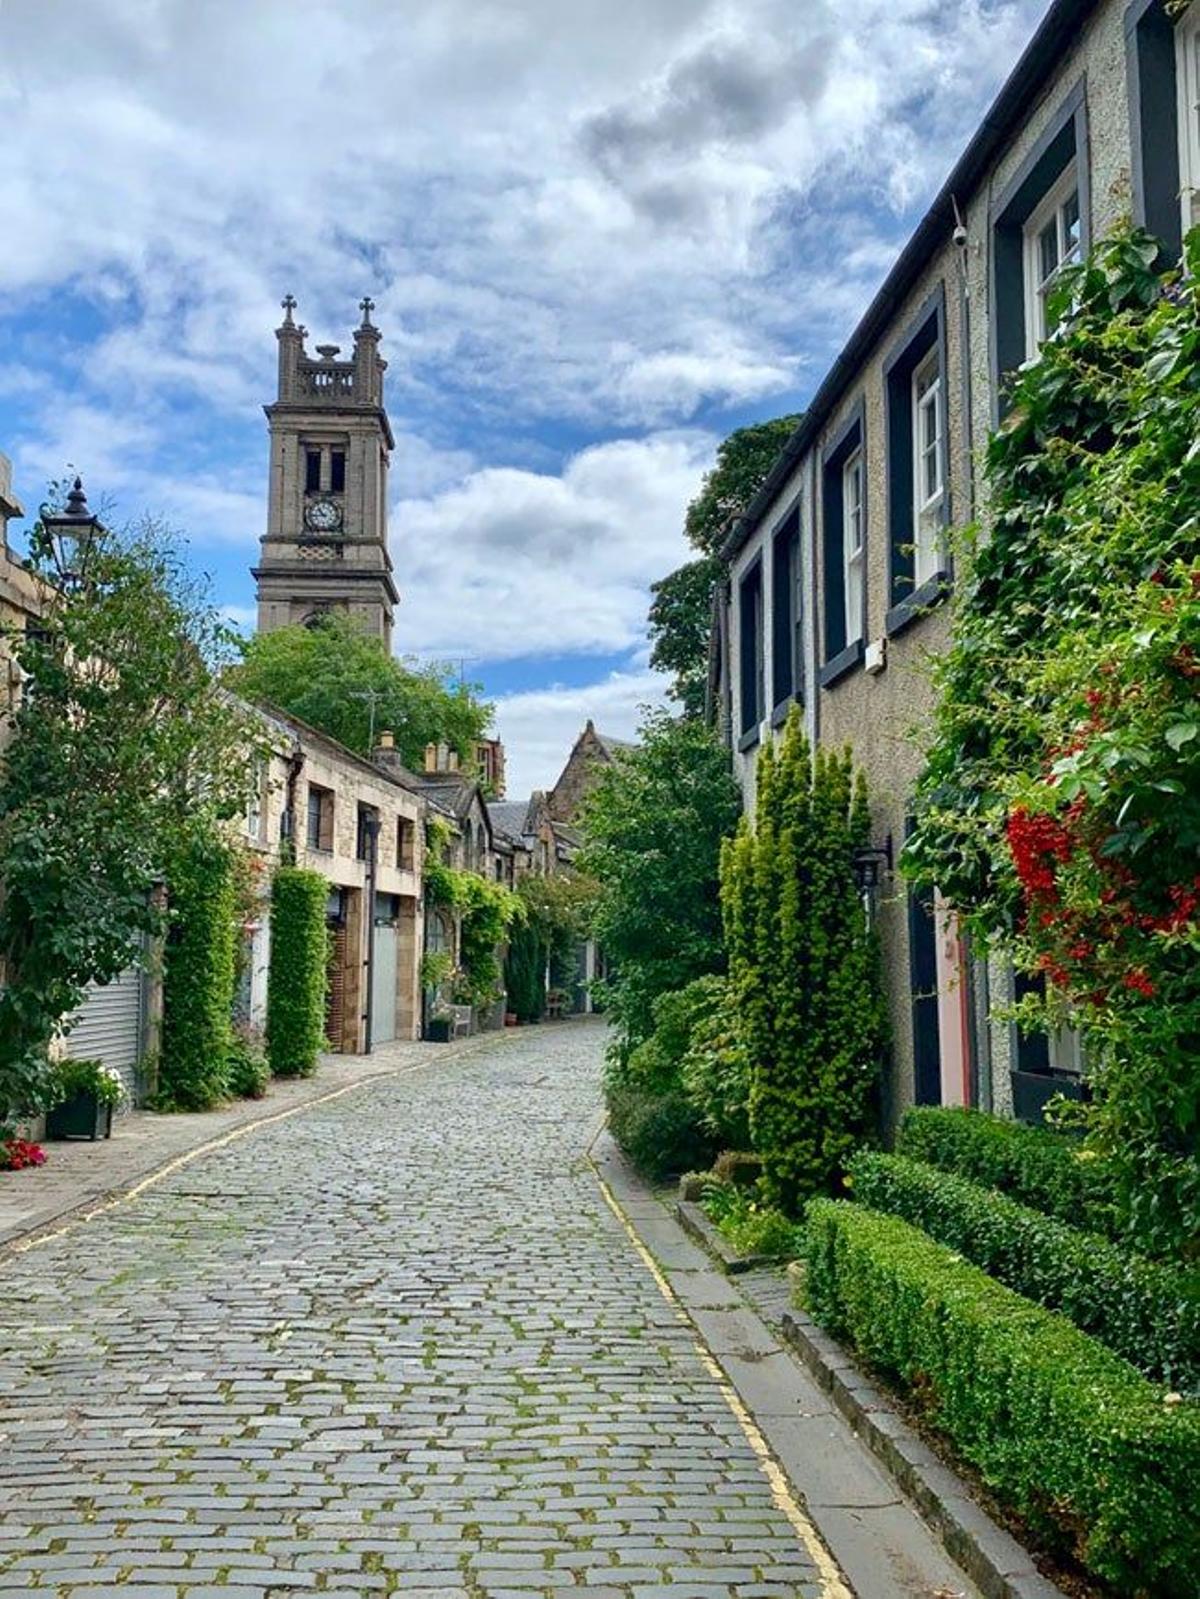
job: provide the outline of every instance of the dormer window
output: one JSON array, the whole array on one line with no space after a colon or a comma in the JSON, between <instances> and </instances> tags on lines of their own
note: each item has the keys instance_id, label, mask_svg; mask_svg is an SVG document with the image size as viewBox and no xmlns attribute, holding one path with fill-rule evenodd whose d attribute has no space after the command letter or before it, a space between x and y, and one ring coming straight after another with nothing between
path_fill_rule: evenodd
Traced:
<instances>
[{"instance_id":1,"label":"dormer window","mask_svg":"<svg viewBox=\"0 0 1200 1599\"><path fill-rule=\"evenodd\" d=\"M331 464L330 491L336 493L342 493L345 489L346 461L346 454L344 450L335 449L331 453Z\"/></svg>"}]
</instances>

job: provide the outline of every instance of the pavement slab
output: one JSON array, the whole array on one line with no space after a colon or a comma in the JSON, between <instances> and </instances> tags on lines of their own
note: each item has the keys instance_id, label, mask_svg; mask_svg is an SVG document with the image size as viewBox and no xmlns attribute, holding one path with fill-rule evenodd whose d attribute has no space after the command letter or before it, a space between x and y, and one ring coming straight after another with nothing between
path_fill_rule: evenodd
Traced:
<instances>
[{"instance_id":1,"label":"pavement slab","mask_svg":"<svg viewBox=\"0 0 1200 1599\"><path fill-rule=\"evenodd\" d=\"M755 1316L731 1303L663 1212L663 1225L636 1193L636 1221L626 1216L585 1155L600 1123L601 1025L506 1032L462 1053L432 1056L260 1125L0 1260L0 1590L71 1598L126 1593L185 1599L393 1593L436 1599L547 1595L624 1599L890 1599L974 1592L913 1534L914 1512L885 1499L877 1468ZM804 1499L809 1486L849 1531L833 1555ZM718 1358L763 1383L761 1431ZM882 1526L903 1562L876 1549L855 1578L854 1541L871 1543ZM656 1249L696 1299L694 1318L653 1259ZM774 1415L789 1422L783 1449L763 1442Z\"/></svg>"}]
</instances>

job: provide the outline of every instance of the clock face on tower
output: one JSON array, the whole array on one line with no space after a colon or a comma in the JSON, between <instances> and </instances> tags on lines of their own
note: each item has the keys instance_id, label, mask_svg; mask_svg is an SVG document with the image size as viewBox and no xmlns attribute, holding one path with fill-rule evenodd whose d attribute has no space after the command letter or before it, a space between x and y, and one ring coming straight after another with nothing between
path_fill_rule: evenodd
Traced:
<instances>
[{"instance_id":1,"label":"clock face on tower","mask_svg":"<svg viewBox=\"0 0 1200 1599\"><path fill-rule=\"evenodd\" d=\"M341 507L332 500L321 498L308 504L305 511L305 520L310 529L320 532L331 532L340 527L342 519Z\"/></svg>"}]
</instances>

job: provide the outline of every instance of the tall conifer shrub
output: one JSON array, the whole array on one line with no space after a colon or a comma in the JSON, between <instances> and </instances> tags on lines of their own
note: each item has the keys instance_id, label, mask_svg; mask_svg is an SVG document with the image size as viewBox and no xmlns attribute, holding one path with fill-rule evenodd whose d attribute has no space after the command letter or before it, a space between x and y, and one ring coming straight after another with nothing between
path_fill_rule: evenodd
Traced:
<instances>
[{"instance_id":1,"label":"tall conifer shrub","mask_svg":"<svg viewBox=\"0 0 1200 1599\"><path fill-rule=\"evenodd\" d=\"M766 746L759 757L754 823L745 821L723 850L721 898L731 978L744 1023L751 1064L750 1121L754 1145L763 1159L768 1201L794 1215L810 1195L831 1189L846 1160L868 1131L886 1034L875 941L854 883L853 852L868 841L869 823L865 779L854 773L850 754L813 753L794 709L777 747Z\"/></svg>"}]
</instances>

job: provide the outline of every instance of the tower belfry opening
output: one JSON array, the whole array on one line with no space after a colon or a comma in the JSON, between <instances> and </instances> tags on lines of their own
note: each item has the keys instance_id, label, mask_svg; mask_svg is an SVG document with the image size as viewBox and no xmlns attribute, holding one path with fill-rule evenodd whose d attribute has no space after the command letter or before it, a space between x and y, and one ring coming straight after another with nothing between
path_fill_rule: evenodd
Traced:
<instances>
[{"instance_id":1,"label":"tower belfry opening","mask_svg":"<svg viewBox=\"0 0 1200 1599\"><path fill-rule=\"evenodd\" d=\"M283 300L284 319L278 330L278 394L265 409L271 435L268 521L256 569L259 632L311 620L329 612L345 612L390 648L394 608L398 599L387 542L388 467L394 440L383 401L383 381L387 363L379 355L380 332L370 320L374 302L367 296L359 303L363 318L353 335L353 354L345 361L338 346L324 343L310 357L305 346L307 330L294 321L295 299L290 293Z\"/></svg>"}]
</instances>

